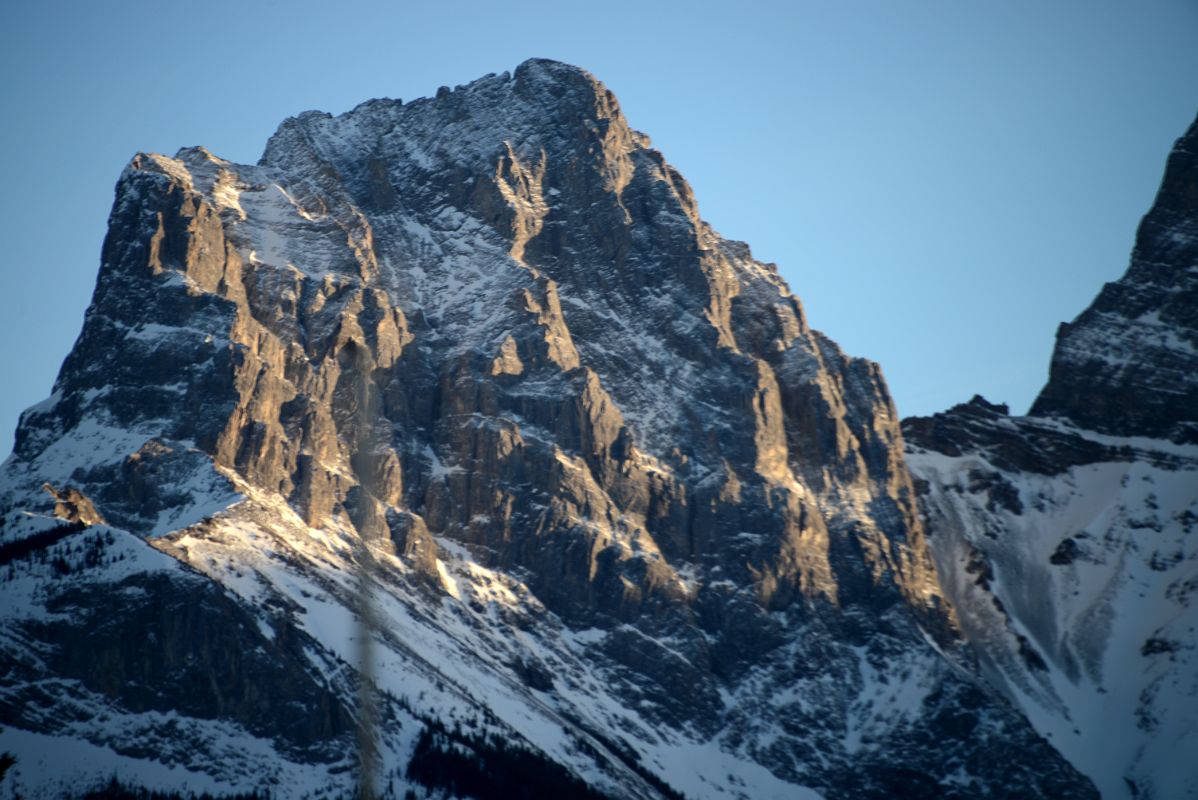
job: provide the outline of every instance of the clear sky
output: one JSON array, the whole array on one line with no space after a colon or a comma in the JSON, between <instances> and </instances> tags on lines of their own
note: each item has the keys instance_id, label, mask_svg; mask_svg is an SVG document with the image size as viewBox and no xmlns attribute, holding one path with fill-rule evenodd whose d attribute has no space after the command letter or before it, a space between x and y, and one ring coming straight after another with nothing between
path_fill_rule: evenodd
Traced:
<instances>
[{"instance_id":1,"label":"clear sky","mask_svg":"<svg viewBox=\"0 0 1198 800\"><path fill-rule=\"evenodd\" d=\"M1123 273L1139 219L1152 201L1170 145L1198 114L1198 1L1189 0L826 0L822 2L459 2L269 2L72 2L7 0L0 11L0 145L4 182L0 195L0 272L0 453L8 454L18 412L44 397L78 332L92 290L114 182L133 153L201 144L230 161L254 162L281 119L310 108L340 113L373 96L414 99L539 55L588 68L616 93L632 126L644 131L693 185L704 217L727 237L748 241L759 258L777 263L814 323L848 350L881 362L902 415L932 413L979 392L1024 412L1044 380L1056 325L1080 312L1105 282Z\"/></svg>"}]
</instances>

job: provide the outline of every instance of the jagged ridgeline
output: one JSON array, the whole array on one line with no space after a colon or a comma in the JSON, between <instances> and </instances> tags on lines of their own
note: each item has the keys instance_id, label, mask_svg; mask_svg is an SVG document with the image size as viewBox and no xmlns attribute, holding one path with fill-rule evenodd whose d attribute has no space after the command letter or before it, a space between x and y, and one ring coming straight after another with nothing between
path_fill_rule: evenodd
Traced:
<instances>
[{"instance_id":1,"label":"jagged ridgeline","mask_svg":"<svg viewBox=\"0 0 1198 800\"><path fill-rule=\"evenodd\" d=\"M201 148L135 157L119 181L93 302L49 399L24 413L3 478L4 614L1 746L19 759L9 777L27 797L51 796L94 775L161 788L325 798L353 790L355 761L356 564L365 539L375 563L378 788L389 796L465 791L526 775L610 797L1094 797L1094 789L1003 698L972 677L954 613L943 598L903 456L899 422L877 364L848 356L809 325L777 271L703 223L688 184L623 116L613 95L584 70L538 59L425 100L372 100L337 118L312 111L282 123L257 166L232 164Z\"/></svg>"}]
</instances>

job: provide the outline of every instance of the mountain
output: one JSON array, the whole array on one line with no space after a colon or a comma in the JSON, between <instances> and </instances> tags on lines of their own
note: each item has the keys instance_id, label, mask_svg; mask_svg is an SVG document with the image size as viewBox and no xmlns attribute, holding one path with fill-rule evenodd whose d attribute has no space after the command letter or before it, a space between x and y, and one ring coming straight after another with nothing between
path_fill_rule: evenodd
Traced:
<instances>
[{"instance_id":1,"label":"mountain","mask_svg":"<svg viewBox=\"0 0 1198 800\"><path fill-rule=\"evenodd\" d=\"M1060 326L1049 379L1030 411L1032 416L1064 418L1088 429L1118 436L1140 436L1198 445L1198 196L1198 127L1192 125L1172 150L1156 200L1138 230L1129 270L1120 280L1107 284L1092 304L1073 323Z\"/></svg>"},{"instance_id":2,"label":"mountain","mask_svg":"<svg viewBox=\"0 0 1198 800\"><path fill-rule=\"evenodd\" d=\"M1048 382L1026 417L1016 417L979 397L935 416L902 421L910 468L922 490L933 555L945 590L988 682L1002 690L1079 770L1090 776L1106 798L1198 798L1198 654L1198 316L1198 125L1197 121L1174 147L1156 203L1140 225L1128 273L1108 285L1074 322L1060 327Z\"/></svg>"},{"instance_id":3,"label":"mountain","mask_svg":"<svg viewBox=\"0 0 1198 800\"><path fill-rule=\"evenodd\" d=\"M797 798L1097 796L1093 784L1022 716L1023 697L991 687L942 553L925 531L896 413L877 364L848 356L809 324L775 269L703 223L688 184L624 118L613 95L585 71L539 59L424 100L372 100L338 117L311 111L282 123L256 166L232 164L201 148L135 156L119 180L93 301L49 398L21 415L14 452L0 472L0 748L18 758L7 778L27 797L56 797L116 774L124 782L172 791L266 791L276 798L332 797L352 791L359 763L376 764L384 796L509 796L532 784L548 796Z\"/></svg>"}]
</instances>

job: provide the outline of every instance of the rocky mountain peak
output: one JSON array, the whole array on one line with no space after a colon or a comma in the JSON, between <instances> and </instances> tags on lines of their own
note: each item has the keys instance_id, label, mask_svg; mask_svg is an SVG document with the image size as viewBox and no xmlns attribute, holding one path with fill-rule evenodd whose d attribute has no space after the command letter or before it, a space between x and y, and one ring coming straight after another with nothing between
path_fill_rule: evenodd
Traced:
<instances>
[{"instance_id":1,"label":"rocky mountain peak","mask_svg":"<svg viewBox=\"0 0 1198 800\"><path fill-rule=\"evenodd\" d=\"M1177 142L1168 159L1164 178L1153 206L1138 229L1130 267L1119 280L1106 284L1094 302L1071 323L1061 324L1048 382L1032 407L1032 415L1064 417L1083 427L1112 434L1171 438L1179 442L1198 443L1198 151L1198 119Z\"/></svg>"},{"instance_id":2,"label":"rocky mountain peak","mask_svg":"<svg viewBox=\"0 0 1198 800\"><path fill-rule=\"evenodd\" d=\"M793 795L812 785L834 797L890 796L906 781L983 787L988 794L1086 796L1090 789L1008 706L969 677L953 611L944 601L903 455L899 423L880 369L813 330L775 269L703 223L688 184L623 118L614 97L587 72L555 62L538 60L414 102L371 101L337 117L310 111L282 123L257 166L230 163L201 148L135 156L119 182L93 302L51 397L22 416L15 455L4 466L5 541L67 542L92 520L131 553L152 591L124 593L128 572L98 557L61 586L31 564L18 609L87 588L141 608L142 598L203 579L236 599L188 608L189 620L234 619L253 658L228 679L243 688L251 675L295 675L278 697L323 703L326 725L277 734L275 770L291 775L300 745L335 763L355 658L342 636L358 606L347 577L366 545L379 563L381 685L390 716L382 759L400 774L413 758L414 728L454 713L491 735L513 738L618 796L668 796L660 774L685 781L688 794ZM53 668L101 697L112 689L89 663L68 659ZM13 641L80 638L72 627L41 627L17 615ZM30 731L53 733L65 715L29 710L16 721ZM166 708L178 698L153 682L128 704ZM234 701L219 719L243 727L262 709ZM166 660L204 661L177 634ZM212 742L208 720L194 718L195 742ZM131 753L134 734L109 745ZM241 775L259 774L248 754ZM266 736L260 720L245 735Z\"/></svg>"},{"instance_id":3,"label":"rocky mountain peak","mask_svg":"<svg viewBox=\"0 0 1198 800\"><path fill-rule=\"evenodd\" d=\"M477 459L478 429L446 451L426 436L460 437L447 420L494 418L521 438L541 429L544 443L586 463L587 482L576 490L594 504L668 576L660 548L689 562L735 545L697 533L689 513L697 487L736 483L747 494L781 491L783 509L749 573L764 599L794 589L840 602L852 596L833 575L823 518L842 515L848 485L887 496L903 520L866 549L865 585L902 587L910 596L930 596L931 580L901 463L885 454L898 430L877 366L841 356L833 343L808 331L799 306L771 268L753 261L746 247L725 242L700 220L685 182L625 124L612 95L586 72L554 62L531 61L516 70L408 104L374 101L337 118L308 112L281 125L257 168L231 164L200 148L184 148L175 157L137 156L122 180L89 328L59 381L68 402L53 407L68 428L89 401L97 417L128 420L173 393L200 394L190 383L119 385L132 331L152 330L169 338L207 329L200 344L168 349L154 336L137 339L161 362L187 354L178 377L202 380L196 363L233 365L216 393L212 384L223 371L202 370L207 402L161 431L169 440L187 440L245 479L280 490L315 524L337 517L354 485L369 486L376 519L398 506L450 515L435 530L493 516L502 491L481 507L439 500L438 465ZM351 450L362 434L342 412L363 378L383 396L372 431L407 423L376 442L386 475L358 475ZM827 416L788 434L787 423L813 393ZM491 546L506 525L466 537ZM172 324L181 316L204 321L198 329ZM36 456L23 433L21 455ZM809 521L792 528L790 513Z\"/></svg>"}]
</instances>

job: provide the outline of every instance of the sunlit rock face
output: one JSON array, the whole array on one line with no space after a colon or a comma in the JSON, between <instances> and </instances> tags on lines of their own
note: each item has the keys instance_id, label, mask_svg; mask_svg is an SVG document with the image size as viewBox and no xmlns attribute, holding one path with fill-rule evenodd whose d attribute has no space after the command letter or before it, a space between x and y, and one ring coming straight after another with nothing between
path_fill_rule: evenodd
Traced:
<instances>
[{"instance_id":1,"label":"sunlit rock face","mask_svg":"<svg viewBox=\"0 0 1198 800\"><path fill-rule=\"evenodd\" d=\"M1198 122L1175 146L1154 206L1141 224L1130 268L1120 280L1106 285L1092 305L1059 333L1050 379L1028 416L1016 417L979 397L932 417L903 420L909 464L922 489L931 544L943 586L988 681L1014 700L1043 735L1095 782L1105 798L1192 797L1198 793L1196 714L1198 690L1198 486L1198 354Z\"/></svg>"},{"instance_id":2,"label":"sunlit rock face","mask_svg":"<svg viewBox=\"0 0 1198 800\"><path fill-rule=\"evenodd\" d=\"M135 672L158 705L142 703L69 658L21 672L6 696L29 691L40 677L85 685L67 713L10 700L0 746L34 754L56 735L90 743L83 764L112 762L146 782L175 786L154 764L174 765L197 786L253 789L267 774L273 792L290 798L352 781L356 549L365 540L376 554L382 786L425 792L418 733L436 721L520 745L605 795L698 797L1093 796L1093 788L998 695L977 680L928 548L893 406L877 364L847 356L808 324L776 270L703 223L688 184L625 120L614 97L588 73L558 62L535 61L414 103L375 99L337 118L312 111L282 123L257 166L231 164L200 148L135 158L120 179L93 304L50 399L24 413L4 476L5 543L34 542L10 560L4 657L17 660L84 635L64 610L81 590L160 608L199 582L227 601L189 605L196 626L218 628L263 662L229 668L233 691L214 704L187 704L171 692L182 664L207 663L183 635L155 636L136 656L163 669ZM174 727L142 725L145 708L178 715ZM315 704L323 711L309 726L283 724ZM110 668L123 675L132 654L112 648ZM26 758L25 781L51 787ZM270 681L279 700L252 692L257 680Z\"/></svg>"}]
</instances>

